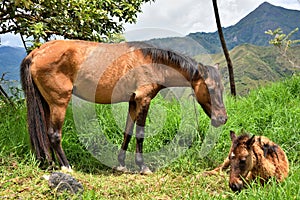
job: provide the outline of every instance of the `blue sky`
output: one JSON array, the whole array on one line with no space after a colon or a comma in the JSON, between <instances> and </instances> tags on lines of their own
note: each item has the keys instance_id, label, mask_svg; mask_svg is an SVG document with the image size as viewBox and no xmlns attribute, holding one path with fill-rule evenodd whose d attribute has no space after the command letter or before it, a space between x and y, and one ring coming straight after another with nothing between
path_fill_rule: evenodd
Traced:
<instances>
[{"instance_id":1,"label":"blue sky","mask_svg":"<svg viewBox=\"0 0 300 200\"><path fill-rule=\"evenodd\" d=\"M144 40L156 37L184 36L192 32L213 32L217 30L215 23L214 15L211 0L156 0L155 3L150 3L144 4L142 8L143 13L138 14L138 20L136 24L125 25L125 35L128 40ZM235 24L266 0L219 0L218 3L222 26L227 27ZM300 10L300 0L268 0L268 2L274 5L281 6L290 9ZM1 35L2 45L19 46L23 46L18 36L11 34Z\"/></svg>"}]
</instances>

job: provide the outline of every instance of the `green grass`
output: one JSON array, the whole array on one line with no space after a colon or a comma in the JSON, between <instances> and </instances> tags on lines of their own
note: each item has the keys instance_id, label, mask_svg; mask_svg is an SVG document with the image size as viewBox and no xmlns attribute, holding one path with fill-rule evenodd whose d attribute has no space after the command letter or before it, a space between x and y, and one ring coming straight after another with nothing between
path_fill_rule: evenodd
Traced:
<instances>
[{"instance_id":1,"label":"green grass","mask_svg":"<svg viewBox=\"0 0 300 200\"><path fill-rule=\"evenodd\" d=\"M168 160L163 163L154 163L155 161L160 162L160 156L154 159L146 158L146 163L156 170L154 174L149 176L142 176L138 174L125 174L113 173L110 167L105 166L88 151L85 146L91 144L96 137L97 127L84 127L90 135L86 135L85 140L80 139L74 123L72 106L68 110L64 130L63 145L68 158L75 171L71 174L84 185L83 199L256 199L300 199L300 139L300 77L295 76L282 82L273 84L255 91L251 91L248 96L235 98L226 97L226 106L229 118L227 124L216 131L220 134L214 147L205 156L201 150L201 146L209 131L209 120L198 105L199 114L198 119L199 128L195 120L195 113L192 101L188 101L186 105L180 104L174 101L163 101L162 97L158 97L151 106L153 110L161 108L164 112L150 114L146 131L151 132L151 136L145 139L145 152L151 152L173 142L187 145L181 156L171 162ZM66 193L61 194L49 188L47 181L40 177L50 173L40 169L37 162L30 151L29 139L26 127L26 109L23 101L16 104L16 108L12 109L1 103L0 132L0 198L11 199L64 199L68 198L75 199L80 198ZM285 150L290 162L290 171L289 176L283 183L277 183L274 179L264 186L252 182L249 187L238 194L232 193L228 186L228 176L225 172L218 176L204 177L201 172L215 167L222 162L227 155L230 145L229 129L238 132L243 130L257 135L265 135L278 144ZM111 143L119 147L122 140L122 124L118 126L126 115L121 114L127 109L125 105L118 105L117 110L120 114L120 118L115 121L113 117L116 111L107 105L97 105L96 109L98 116L94 124L101 124L101 130ZM172 140L177 131L184 132L183 137L176 140ZM135 144L134 137L128 150L133 153ZM134 163L128 166L135 170ZM182 113L191 113L183 117ZM183 125L189 123L195 127ZM193 142L185 141L186 137ZM102 154L95 149L95 153ZM165 120L161 119L165 115Z\"/></svg>"}]
</instances>

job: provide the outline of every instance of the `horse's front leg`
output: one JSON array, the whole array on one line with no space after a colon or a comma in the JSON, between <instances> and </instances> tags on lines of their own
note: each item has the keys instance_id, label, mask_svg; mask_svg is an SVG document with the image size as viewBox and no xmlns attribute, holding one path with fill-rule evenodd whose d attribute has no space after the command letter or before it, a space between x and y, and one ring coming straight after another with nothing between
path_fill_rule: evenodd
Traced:
<instances>
[{"instance_id":1,"label":"horse's front leg","mask_svg":"<svg viewBox=\"0 0 300 200\"><path fill-rule=\"evenodd\" d=\"M120 165L115 169L118 171L126 172L127 170L125 163L126 153L127 148L130 141L133 133L133 129L136 117L136 102L132 101L130 101L129 104L129 108L128 113L125 130L124 133L124 137L122 145L120 151L118 155L118 160Z\"/></svg>"},{"instance_id":2,"label":"horse's front leg","mask_svg":"<svg viewBox=\"0 0 300 200\"><path fill-rule=\"evenodd\" d=\"M140 173L143 174L150 174L152 173L150 169L145 165L143 157L143 147L144 135L144 131L146 119L150 104L151 98L150 98L146 97L148 98L143 98L139 100L137 104L137 108L136 135L136 154L135 159L136 163L140 168Z\"/></svg>"}]
</instances>

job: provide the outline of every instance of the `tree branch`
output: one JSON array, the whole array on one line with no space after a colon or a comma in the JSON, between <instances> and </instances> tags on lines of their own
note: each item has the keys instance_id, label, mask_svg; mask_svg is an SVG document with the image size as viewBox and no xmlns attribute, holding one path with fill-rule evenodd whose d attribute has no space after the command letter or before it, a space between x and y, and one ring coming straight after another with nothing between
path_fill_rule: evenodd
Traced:
<instances>
[{"instance_id":1,"label":"tree branch","mask_svg":"<svg viewBox=\"0 0 300 200\"><path fill-rule=\"evenodd\" d=\"M14 102L11 100L3 88L1 84L0 85L0 94L1 100L2 98L4 102L11 105L14 109L15 107ZM3 73L1 80L2 82L3 78L4 74Z\"/></svg>"}]
</instances>

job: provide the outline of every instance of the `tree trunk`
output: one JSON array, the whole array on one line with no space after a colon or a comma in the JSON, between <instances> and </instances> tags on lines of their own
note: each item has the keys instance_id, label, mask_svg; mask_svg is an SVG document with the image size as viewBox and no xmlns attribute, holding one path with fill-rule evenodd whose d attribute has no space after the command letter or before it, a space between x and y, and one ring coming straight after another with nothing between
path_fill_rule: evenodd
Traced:
<instances>
[{"instance_id":1,"label":"tree trunk","mask_svg":"<svg viewBox=\"0 0 300 200\"><path fill-rule=\"evenodd\" d=\"M227 63L229 75L230 83L231 94L232 96L236 96L236 91L234 77L233 69L233 65L231 60L229 54L224 37L220 20L217 3L217 0L211 0L213 1L213 5L214 9L215 17L217 25L219 36L221 43L222 47Z\"/></svg>"}]
</instances>

